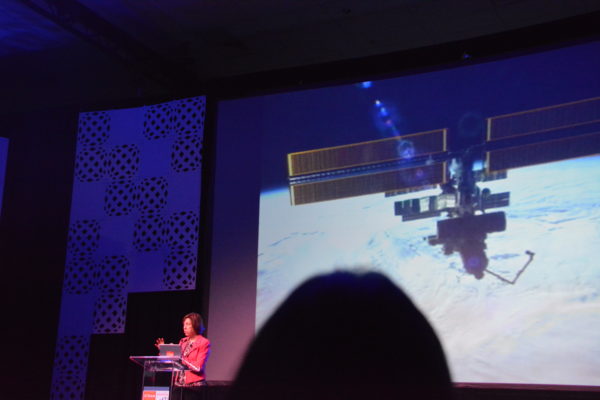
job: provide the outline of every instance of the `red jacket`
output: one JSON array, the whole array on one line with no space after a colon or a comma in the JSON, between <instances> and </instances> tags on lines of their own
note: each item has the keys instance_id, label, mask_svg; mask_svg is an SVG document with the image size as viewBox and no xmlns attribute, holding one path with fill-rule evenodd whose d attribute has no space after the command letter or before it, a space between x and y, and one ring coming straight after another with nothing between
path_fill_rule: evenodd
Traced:
<instances>
[{"instance_id":1,"label":"red jacket","mask_svg":"<svg viewBox=\"0 0 600 400\"><path fill-rule=\"evenodd\" d=\"M185 337L180 340L179 344L181 348L183 362L190 370L185 371L185 383L190 384L194 382L206 380L205 369L206 362L210 353L210 341L202 336L198 334L192 344L192 348L190 352L187 356L184 356L186 348L188 344L189 338Z\"/></svg>"}]
</instances>

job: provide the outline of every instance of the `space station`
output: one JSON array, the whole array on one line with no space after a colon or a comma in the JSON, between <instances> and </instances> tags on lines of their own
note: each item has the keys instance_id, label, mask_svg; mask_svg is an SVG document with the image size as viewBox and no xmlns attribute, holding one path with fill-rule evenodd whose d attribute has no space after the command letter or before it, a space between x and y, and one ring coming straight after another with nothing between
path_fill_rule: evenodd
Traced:
<instances>
[{"instance_id":1,"label":"space station","mask_svg":"<svg viewBox=\"0 0 600 400\"><path fill-rule=\"evenodd\" d=\"M509 278L487 269L490 262L486 253L488 235L507 230L507 214L501 209L510 205L511 191L495 193L485 186L488 181L506 179L513 169L600 154L600 97L596 97L508 114L486 117L482 136L459 141L448 128L443 128L376 140L291 153L287 157L288 175L291 204L295 206L373 194L382 193L389 197L414 193L416 197L394 202L393 215L403 223L421 219L438 218L431 234L423 239L431 246L440 246L444 256L459 253L464 270L479 280L488 274L508 284L514 284L534 260L534 251L525 250L526 262L513 277ZM416 193L431 189L440 190L437 195L418 197Z\"/></svg>"}]
</instances>

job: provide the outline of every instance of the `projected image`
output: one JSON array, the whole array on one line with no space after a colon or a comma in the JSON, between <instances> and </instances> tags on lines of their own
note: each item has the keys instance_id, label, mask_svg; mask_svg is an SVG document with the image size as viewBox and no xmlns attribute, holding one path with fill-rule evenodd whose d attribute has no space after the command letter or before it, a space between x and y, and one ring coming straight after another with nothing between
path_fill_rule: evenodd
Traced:
<instances>
[{"instance_id":1,"label":"projected image","mask_svg":"<svg viewBox=\"0 0 600 400\"><path fill-rule=\"evenodd\" d=\"M263 187L260 200L257 299L257 330L295 286L311 276L341 268L368 268L383 272L403 288L436 329L447 354L454 382L600 385L600 269L595 261L600 242L600 160L600 44L593 43L503 60L373 82L248 99L261 104L260 124L263 141Z\"/></svg>"}]
</instances>

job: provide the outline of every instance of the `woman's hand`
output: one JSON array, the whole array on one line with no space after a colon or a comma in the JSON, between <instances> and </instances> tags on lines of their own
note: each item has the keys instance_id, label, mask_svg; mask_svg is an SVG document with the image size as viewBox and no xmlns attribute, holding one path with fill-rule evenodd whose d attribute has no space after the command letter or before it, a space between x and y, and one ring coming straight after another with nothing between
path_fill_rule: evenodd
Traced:
<instances>
[{"instance_id":1,"label":"woman's hand","mask_svg":"<svg viewBox=\"0 0 600 400\"><path fill-rule=\"evenodd\" d=\"M159 348L159 345L161 345L165 343L164 340L164 338L158 338L155 343L155 347Z\"/></svg>"}]
</instances>

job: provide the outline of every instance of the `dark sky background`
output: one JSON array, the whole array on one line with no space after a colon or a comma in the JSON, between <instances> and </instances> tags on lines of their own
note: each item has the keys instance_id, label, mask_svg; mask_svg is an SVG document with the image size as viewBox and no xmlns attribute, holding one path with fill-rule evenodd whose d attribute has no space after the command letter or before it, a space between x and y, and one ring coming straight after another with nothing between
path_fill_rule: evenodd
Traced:
<instances>
[{"instance_id":1,"label":"dark sky background","mask_svg":"<svg viewBox=\"0 0 600 400\"><path fill-rule=\"evenodd\" d=\"M262 190L268 190L287 186L286 154L293 152L373 140L391 136L390 130L384 130L377 115L376 100L380 100L390 113L396 131L401 135L443 128L449 128L449 149L460 148L464 138L482 131L484 118L588 98L600 96L600 43L594 42L557 49L405 76L373 82L371 88L363 88L357 84L352 84L230 101L224 109L228 114L218 118L231 120L224 129L237 129L255 137L262 137Z\"/></svg>"}]
</instances>

